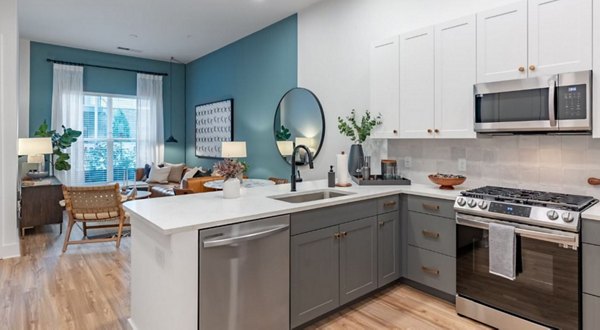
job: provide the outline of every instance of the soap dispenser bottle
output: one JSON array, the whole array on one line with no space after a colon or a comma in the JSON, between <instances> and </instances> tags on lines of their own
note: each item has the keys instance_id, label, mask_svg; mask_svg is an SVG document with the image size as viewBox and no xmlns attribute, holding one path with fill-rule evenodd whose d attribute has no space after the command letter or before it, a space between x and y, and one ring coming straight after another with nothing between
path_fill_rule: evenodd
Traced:
<instances>
[{"instance_id":1,"label":"soap dispenser bottle","mask_svg":"<svg viewBox=\"0 0 600 330\"><path fill-rule=\"evenodd\" d=\"M335 172L333 170L333 166L330 166L330 171L328 173L328 187L335 187Z\"/></svg>"}]
</instances>

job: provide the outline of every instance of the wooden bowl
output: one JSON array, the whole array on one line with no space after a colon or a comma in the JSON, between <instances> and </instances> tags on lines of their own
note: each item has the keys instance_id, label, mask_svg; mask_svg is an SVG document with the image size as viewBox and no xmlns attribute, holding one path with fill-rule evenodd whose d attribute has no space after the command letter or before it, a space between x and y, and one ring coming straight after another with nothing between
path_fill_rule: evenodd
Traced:
<instances>
[{"instance_id":1,"label":"wooden bowl","mask_svg":"<svg viewBox=\"0 0 600 330\"><path fill-rule=\"evenodd\" d=\"M432 182L438 185L440 185L439 189L446 190L453 190L455 185L456 186L457 186L465 182L466 178L467 177L461 176L445 177L437 175L438 174L432 174L427 177L432 181Z\"/></svg>"}]
</instances>

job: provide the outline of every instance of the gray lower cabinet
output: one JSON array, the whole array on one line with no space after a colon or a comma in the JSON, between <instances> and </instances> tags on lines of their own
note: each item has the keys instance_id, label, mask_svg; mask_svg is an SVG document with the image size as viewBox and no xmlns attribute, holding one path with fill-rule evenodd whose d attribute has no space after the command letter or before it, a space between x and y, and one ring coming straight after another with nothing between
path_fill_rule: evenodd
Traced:
<instances>
[{"instance_id":1,"label":"gray lower cabinet","mask_svg":"<svg viewBox=\"0 0 600 330\"><path fill-rule=\"evenodd\" d=\"M339 248L340 240L336 238L339 231L338 225L305 233L291 237L290 247L291 251L291 327L296 327L334 309L339 306Z\"/></svg>"},{"instance_id":2,"label":"gray lower cabinet","mask_svg":"<svg viewBox=\"0 0 600 330\"><path fill-rule=\"evenodd\" d=\"M406 251L405 277L410 280L445 293L451 296L455 296L456 288L456 226L454 216L453 201L414 196L407 196L407 214L405 247Z\"/></svg>"},{"instance_id":3,"label":"gray lower cabinet","mask_svg":"<svg viewBox=\"0 0 600 330\"><path fill-rule=\"evenodd\" d=\"M582 231L583 240L582 249L582 268L583 276L582 282L583 300L582 298L583 326L583 330L597 330L600 326L600 221L583 220Z\"/></svg>"},{"instance_id":4,"label":"gray lower cabinet","mask_svg":"<svg viewBox=\"0 0 600 330\"><path fill-rule=\"evenodd\" d=\"M381 287L390 283L401 277L401 264L400 221L399 212L392 212L377 216L378 234L377 242L378 244L378 287Z\"/></svg>"},{"instance_id":5,"label":"gray lower cabinet","mask_svg":"<svg viewBox=\"0 0 600 330\"><path fill-rule=\"evenodd\" d=\"M399 208L400 199L396 195L381 198L291 214L291 252L290 259L291 314L290 327L295 328L373 291L401 277L401 242Z\"/></svg>"},{"instance_id":6,"label":"gray lower cabinet","mask_svg":"<svg viewBox=\"0 0 600 330\"><path fill-rule=\"evenodd\" d=\"M456 259L451 257L427 250L408 245L408 264L406 277L411 280L451 295L456 294Z\"/></svg>"},{"instance_id":7,"label":"gray lower cabinet","mask_svg":"<svg viewBox=\"0 0 600 330\"><path fill-rule=\"evenodd\" d=\"M340 304L345 304L372 291L377 288L377 227L376 216L339 225L340 235Z\"/></svg>"},{"instance_id":8,"label":"gray lower cabinet","mask_svg":"<svg viewBox=\"0 0 600 330\"><path fill-rule=\"evenodd\" d=\"M600 325L600 297L595 296L587 294L583 294L583 330L596 330Z\"/></svg>"}]
</instances>

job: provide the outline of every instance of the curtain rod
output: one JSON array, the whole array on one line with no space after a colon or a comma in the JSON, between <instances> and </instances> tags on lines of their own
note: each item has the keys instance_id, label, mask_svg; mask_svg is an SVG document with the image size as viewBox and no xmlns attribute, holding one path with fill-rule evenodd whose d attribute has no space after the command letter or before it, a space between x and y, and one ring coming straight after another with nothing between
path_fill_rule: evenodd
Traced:
<instances>
[{"instance_id":1,"label":"curtain rod","mask_svg":"<svg viewBox=\"0 0 600 330\"><path fill-rule=\"evenodd\" d=\"M144 74L157 75L164 76L168 76L168 74L166 73L153 72L128 69L115 67L96 65L81 63L71 62L56 60L48 58L47 61L52 63L70 65L83 66L100 68L107 69L126 71L130 72L134 72Z\"/></svg>"}]
</instances>

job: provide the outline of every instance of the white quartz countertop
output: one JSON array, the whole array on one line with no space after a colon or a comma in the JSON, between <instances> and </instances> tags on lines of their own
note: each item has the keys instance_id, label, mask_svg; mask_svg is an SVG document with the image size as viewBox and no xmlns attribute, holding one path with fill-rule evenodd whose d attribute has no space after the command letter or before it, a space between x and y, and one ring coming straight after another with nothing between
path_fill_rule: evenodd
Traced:
<instances>
[{"instance_id":1,"label":"white quartz countertop","mask_svg":"<svg viewBox=\"0 0 600 330\"><path fill-rule=\"evenodd\" d=\"M597 203L582 213L581 216L583 219L600 221L600 203Z\"/></svg>"},{"instance_id":2,"label":"white quartz countertop","mask_svg":"<svg viewBox=\"0 0 600 330\"><path fill-rule=\"evenodd\" d=\"M408 186L360 186L356 185L346 188L327 188L327 180L301 182L297 184L297 193L322 189L334 189L354 193L350 195L328 199L301 203L290 203L269 198L271 196L290 193L290 185L286 184L273 186L242 189L240 198L234 199L224 199L221 191L213 192L130 201L123 204L127 210L137 216L133 218L134 223L140 219L148 223L157 230L166 235L184 231L196 230L273 216L293 213L351 202L397 194L409 194L449 200L454 200L465 187L460 186L453 190L440 190L436 185L415 184ZM597 213L600 220L600 208Z\"/></svg>"}]
</instances>

